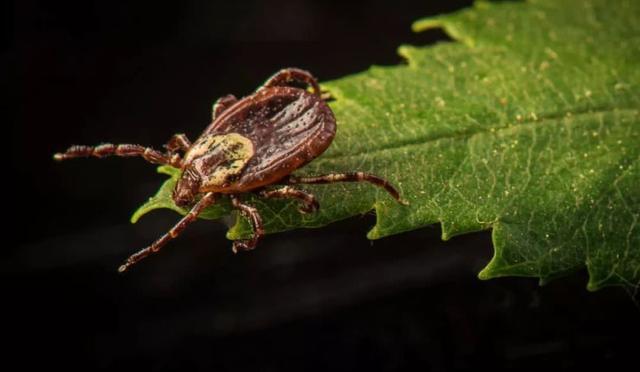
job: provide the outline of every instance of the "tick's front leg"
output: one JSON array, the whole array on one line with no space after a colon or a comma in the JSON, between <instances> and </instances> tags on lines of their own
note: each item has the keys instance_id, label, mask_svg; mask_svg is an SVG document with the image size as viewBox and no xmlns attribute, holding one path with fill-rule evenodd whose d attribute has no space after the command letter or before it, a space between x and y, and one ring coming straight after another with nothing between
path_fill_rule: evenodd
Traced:
<instances>
[{"instance_id":1,"label":"tick's front leg","mask_svg":"<svg viewBox=\"0 0 640 372\"><path fill-rule=\"evenodd\" d=\"M191 141L187 138L185 134L179 133L181 134L174 134L164 146L168 150L171 155L179 150L186 152L191 146Z\"/></svg>"},{"instance_id":2,"label":"tick's front leg","mask_svg":"<svg viewBox=\"0 0 640 372\"><path fill-rule=\"evenodd\" d=\"M317 80L310 72L296 68L285 68L276 73L263 84L262 88L281 86L291 86L298 87L301 85L304 87L312 86L313 93L317 95L321 95Z\"/></svg>"},{"instance_id":3,"label":"tick's front leg","mask_svg":"<svg viewBox=\"0 0 640 372\"><path fill-rule=\"evenodd\" d=\"M244 240L234 240L232 248L233 252L254 250L259 240L264 234L264 230L262 220L260 215L256 208L248 205L241 202L237 195L230 195L233 207L239 210L242 215L249 220L252 226L254 233L252 238Z\"/></svg>"},{"instance_id":4,"label":"tick's front leg","mask_svg":"<svg viewBox=\"0 0 640 372\"><path fill-rule=\"evenodd\" d=\"M130 267L146 257L157 252L171 240L179 236L189 224L196 220L199 214L206 208L215 202L215 193L209 192L202 197L194 206L187 215L186 215L171 229L148 247L141 250L129 257L124 264L119 267L118 271L123 272L125 271Z\"/></svg>"},{"instance_id":5,"label":"tick's front leg","mask_svg":"<svg viewBox=\"0 0 640 372\"><path fill-rule=\"evenodd\" d=\"M159 164L170 165L179 169L182 165L182 161L179 156L173 156L164 154L151 148L135 144L107 144L109 143L96 146L91 146L75 145L70 147L63 153L58 153L54 154L54 160L59 161L76 158L89 157L94 157L101 158L109 156L128 157L134 157L138 156L143 158L147 161L154 164Z\"/></svg>"},{"instance_id":6,"label":"tick's front leg","mask_svg":"<svg viewBox=\"0 0 640 372\"><path fill-rule=\"evenodd\" d=\"M259 196L266 198L293 198L298 200L303 204L299 209L300 212L305 213L313 213L319 209L319 204L314 195L305 192L288 186L286 186L281 188L272 190L263 190L259 192Z\"/></svg>"}]
</instances>

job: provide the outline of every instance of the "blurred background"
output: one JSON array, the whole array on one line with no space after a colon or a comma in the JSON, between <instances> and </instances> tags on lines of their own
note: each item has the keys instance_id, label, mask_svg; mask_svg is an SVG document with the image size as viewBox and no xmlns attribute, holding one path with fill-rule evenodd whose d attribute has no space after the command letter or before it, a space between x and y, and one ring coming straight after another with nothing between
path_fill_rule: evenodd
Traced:
<instances>
[{"instance_id":1,"label":"blurred background","mask_svg":"<svg viewBox=\"0 0 640 372\"><path fill-rule=\"evenodd\" d=\"M81 160L55 164L50 156L72 144L137 143L159 147L175 132L184 132L193 140L209 122L212 102L223 94L247 95L279 68L293 66L311 70L322 82L361 71L371 66L403 63L394 50L401 44L425 45L452 41L439 30L414 35L409 29L413 19L468 7L471 1L321 1L298 0L254 1L117 2L111 1L56 2L40 0L22 0L2 4L2 79L9 92L6 106L11 116L9 164L5 166L5 223L1 271L4 290L3 315L4 357L28 367L104 370L135 368L147 370L434 370L515 370L613 368L634 360L640 326L640 310L628 293L616 287L588 294L583 271L540 288L534 279L508 278L483 282L475 276L492 255L490 232L467 234L442 243L438 225L372 242L364 238L375 216L365 215L319 229L288 232L267 237L255 252L233 256L222 222L198 221L161 253L123 275L116 274L116 267L130 254L145 246L173 225L179 216L169 211L156 211L132 226L128 221L132 211L157 190L164 178L141 159Z\"/></svg>"}]
</instances>

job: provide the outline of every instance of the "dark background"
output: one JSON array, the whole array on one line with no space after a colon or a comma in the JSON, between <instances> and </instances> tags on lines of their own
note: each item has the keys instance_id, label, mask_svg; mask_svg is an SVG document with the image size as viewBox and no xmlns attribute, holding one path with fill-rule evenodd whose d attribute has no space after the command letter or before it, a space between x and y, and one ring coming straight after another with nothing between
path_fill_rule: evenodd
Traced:
<instances>
[{"instance_id":1,"label":"dark background","mask_svg":"<svg viewBox=\"0 0 640 372\"><path fill-rule=\"evenodd\" d=\"M369 243L364 236L375 220L370 214L322 228L268 236L255 252L233 256L222 223L199 221L161 253L122 276L115 272L122 260L167 230L179 217L170 211L154 212L133 226L127 222L132 211L158 188L164 177L140 159L77 160L55 165L50 156L72 144L96 144L102 141L139 143L160 147L174 132L184 132L194 139L209 121L212 101L224 94L246 95L280 67L293 66L308 69L324 81L364 70L371 64L401 64L394 50L402 43L423 45L450 40L439 30L412 35L409 24L417 18L467 7L471 2L295 1L160 2L138 3L107 1L62 2L27 0L3 5L2 77L11 94L5 102L12 116L9 164L4 166L5 218L2 269L4 291L3 314L3 367L16 360L25 366L120 370L131 368L162 370L473 370L480 368L521 370L615 368L633 359L640 322L640 310L624 290L612 288L588 294L583 271L540 288L534 279L510 278L481 282L475 276L492 255L490 232L470 234L442 243L438 225Z\"/></svg>"}]
</instances>

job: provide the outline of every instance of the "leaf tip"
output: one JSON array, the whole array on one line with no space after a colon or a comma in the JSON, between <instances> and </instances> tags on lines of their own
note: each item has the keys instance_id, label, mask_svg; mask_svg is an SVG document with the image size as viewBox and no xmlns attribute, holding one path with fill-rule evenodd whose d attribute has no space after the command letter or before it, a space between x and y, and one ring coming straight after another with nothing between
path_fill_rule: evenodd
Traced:
<instances>
[{"instance_id":1,"label":"leaf tip","mask_svg":"<svg viewBox=\"0 0 640 372\"><path fill-rule=\"evenodd\" d=\"M144 215L144 213L140 213L140 208L134 212L130 218L130 223L133 224L137 223L140 218Z\"/></svg>"},{"instance_id":2,"label":"leaf tip","mask_svg":"<svg viewBox=\"0 0 640 372\"><path fill-rule=\"evenodd\" d=\"M547 277L541 276L538 281L539 286L545 286L551 282L552 282L553 278L551 277Z\"/></svg>"},{"instance_id":3,"label":"leaf tip","mask_svg":"<svg viewBox=\"0 0 640 372\"><path fill-rule=\"evenodd\" d=\"M369 240L375 240L381 238L381 234L376 224L367 234L368 235L366 235Z\"/></svg>"},{"instance_id":4,"label":"leaf tip","mask_svg":"<svg viewBox=\"0 0 640 372\"><path fill-rule=\"evenodd\" d=\"M380 222L380 218L384 204L379 201L375 201L371 209L375 212L376 220L375 224L371 230L366 234L367 238L371 240L375 240L381 238L383 235L381 231L379 226Z\"/></svg>"},{"instance_id":5,"label":"leaf tip","mask_svg":"<svg viewBox=\"0 0 640 372\"><path fill-rule=\"evenodd\" d=\"M441 230L441 240L443 241L447 241L453 237L453 235L450 230L449 226L446 222L441 220L440 222Z\"/></svg>"},{"instance_id":6,"label":"leaf tip","mask_svg":"<svg viewBox=\"0 0 640 372\"><path fill-rule=\"evenodd\" d=\"M469 36L460 26L456 24L455 19L451 18L451 14L446 16L440 16L421 19L412 23L412 31L417 32L421 32L433 29L440 28L450 37L455 40L461 42L470 47L475 47L475 40Z\"/></svg>"},{"instance_id":7,"label":"leaf tip","mask_svg":"<svg viewBox=\"0 0 640 372\"><path fill-rule=\"evenodd\" d=\"M130 223L134 224L138 222L139 219L151 211L157 208L154 204L154 198L152 197L147 200L148 201L138 208L132 215L130 219Z\"/></svg>"},{"instance_id":8,"label":"leaf tip","mask_svg":"<svg viewBox=\"0 0 640 372\"><path fill-rule=\"evenodd\" d=\"M587 283L586 288L588 291L593 292L597 291L607 286L616 285L620 285L621 283L611 279L611 277L609 276L605 278L599 278L592 273L588 265L589 275L589 279ZM628 284L630 283L625 283Z\"/></svg>"},{"instance_id":9,"label":"leaf tip","mask_svg":"<svg viewBox=\"0 0 640 372\"><path fill-rule=\"evenodd\" d=\"M600 289L600 284L592 280L589 280L587 284L586 289L591 292L594 292Z\"/></svg>"},{"instance_id":10,"label":"leaf tip","mask_svg":"<svg viewBox=\"0 0 640 372\"><path fill-rule=\"evenodd\" d=\"M493 278L492 274L491 274L488 266L486 267L478 273L478 278L481 280L488 280Z\"/></svg>"},{"instance_id":11,"label":"leaf tip","mask_svg":"<svg viewBox=\"0 0 640 372\"><path fill-rule=\"evenodd\" d=\"M411 27L413 32L420 32L428 30L443 27L445 26L440 18L435 18L429 17L431 18L424 18L416 21L412 23Z\"/></svg>"}]
</instances>

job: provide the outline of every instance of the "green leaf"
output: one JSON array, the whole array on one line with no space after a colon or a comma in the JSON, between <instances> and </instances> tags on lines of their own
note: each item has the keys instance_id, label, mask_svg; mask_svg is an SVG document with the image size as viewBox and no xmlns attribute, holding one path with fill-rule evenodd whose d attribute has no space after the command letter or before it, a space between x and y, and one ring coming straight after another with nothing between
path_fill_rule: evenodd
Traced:
<instances>
[{"instance_id":1,"label":"green leaf","mask_svg":"<svg viewBox=\"0 0 640 372\"><path fill-rule=\"evenodd\" d=\"M468 232L491 229L496 254L479 276L483 279L505 276L539 277L542 283L586 266L590 275L588 288L594 290L606 285L640 286L640 94L640 3L636 1L537 0L524 3L478 3L471 9L415 22L414 31L440 27L458 41L426 47L401 46L399 51L408 64L389 67L374 66L367 71L323 84L336 100L330 103L338 121L338 134L327 152L297 173L312 174L360 170L386 177L399 188L411 206L399 205L384 192L367 184L336 184L303 187L317 196L322 208L313 215L300 215L293 201L264 201L249 197L262 213L268 233L301 227L315 227L374 210L378 221L367 237L375 239L440 222L444 240ZM174 206L169 195L179 172L161 168L173 177L134 215L133 220L158 207L186 212ZM233 240L251 234L242 218L227 235ZM228 202L210 209L205 218L218 218L230 212Z\"/></svg>"}]
</instances>

